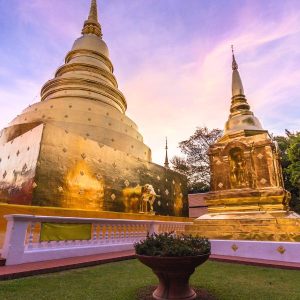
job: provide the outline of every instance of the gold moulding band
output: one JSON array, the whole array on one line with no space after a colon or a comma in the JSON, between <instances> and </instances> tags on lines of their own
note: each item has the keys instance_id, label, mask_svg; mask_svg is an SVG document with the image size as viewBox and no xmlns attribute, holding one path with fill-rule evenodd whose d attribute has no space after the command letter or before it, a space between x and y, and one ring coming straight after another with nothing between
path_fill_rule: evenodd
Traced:
<instances>
[{"instance_id":1,"label":"gold moulding band","mask_svg":"<svg viewBox=\"0 0 300 300\"><path fill-rule=\"evenodd\" d=\"M61 224L57 223L53 224L54 223L42 223L41 228L40 238L40 242L60 241L73 240L90 240L91 238L91 229L92 225L90 224L65 224L61 223Z\"/></svg>"}]
</instances>

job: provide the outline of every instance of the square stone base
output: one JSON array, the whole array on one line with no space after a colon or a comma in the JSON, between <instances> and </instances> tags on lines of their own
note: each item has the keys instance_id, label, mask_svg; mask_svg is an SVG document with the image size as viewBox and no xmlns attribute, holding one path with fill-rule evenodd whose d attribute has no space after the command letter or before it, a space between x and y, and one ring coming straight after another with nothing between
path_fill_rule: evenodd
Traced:
<instances>
[{"instance_id":1,"label":"square stone base","mask_svg":"<svg viewBox=\"0 0 300 300\"><path fill-rule=\"evenodd\" d=\"M233 240L246 240L271 241L300 242L300 216L294 212L278 211L271 212L267 211L254 211L250 212L242 212L214 213L205 214L194 221L193 225L187 225L186 232L193 235L204 236L210 239Z\"/></svg>"}]
</instances>

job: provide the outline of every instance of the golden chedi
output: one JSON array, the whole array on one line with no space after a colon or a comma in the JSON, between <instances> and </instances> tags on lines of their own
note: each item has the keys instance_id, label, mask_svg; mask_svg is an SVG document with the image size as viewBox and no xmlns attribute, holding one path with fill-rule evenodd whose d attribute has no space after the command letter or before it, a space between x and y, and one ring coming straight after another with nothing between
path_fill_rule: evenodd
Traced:
<instances>
[{"instance_id":1,"label":"golden chedi","mask_svg":"<svg viewBox=\"0 0 300 300\"><path fill-rule=\"evenodd\" d=\"M245 96L241 79L238 70L238 66L233 55L232 74L232 98L229 118L226 123L223 136L209 149L209 153L211 170L211 191L206 199L209 212L246 211L257 211L264 210L273 211L284 210L288 208L289 193L284 189L280 162L276 146L272 140L267 130L263 129L259 121L250 110L250 107Z\"/></svg>"},{"instance_id":2,"label":"golden chedi","mask_svg":"<svg viewBox=\"0 0 300 300\"><path fill-rule=\"evenodd\" d=\"M267 130L263 129L260 123L251 111L245 95L237 64L233 53L232 72L232 98L229 118L225 126L224 134L215 144L210 147L208 154L210 158L211 176L211 190L205 198L208 208L208 214L202 216L196 220L194 225L188 228L191 232L218 239L243 239L300 241L300 218L296 213L287 211L290 195L284 188L281 166L277 146L270 136Z\"/></svg>"},{"instance_id":3,"label":"golden chedi","mask_svg":"<svg viewBox=\"0 0 300 300\"><path fill-rule=\"evenodd\" d=\"M102 31L97 14L97 2L93 0L88 18L84 23L81 37L76 40L70 52L66 55L65 62L57 71L54 78L45 83L41 91L41 101L28 107L5 128L0 132L0 199L2 209L12 213L16 212L50 214L47 210L27 210L23 207L54 207L67 209L91 211L106 211L128 213L143 213L174 216L187 216L188 212L186 181L185 177L175 172L151 162L151 150L143 142L143 138L134 122L125 115L127 103L123 94L118 88L117 80L113 74L113 65L109 58L108 48L102 37ZM62 215L72 215L61 210L51 211L51 214ZM98 216L89 214L72 213L73 215L88 216ZM16 205L10 211L8 205Z\"/></svg>"}]
</instances>

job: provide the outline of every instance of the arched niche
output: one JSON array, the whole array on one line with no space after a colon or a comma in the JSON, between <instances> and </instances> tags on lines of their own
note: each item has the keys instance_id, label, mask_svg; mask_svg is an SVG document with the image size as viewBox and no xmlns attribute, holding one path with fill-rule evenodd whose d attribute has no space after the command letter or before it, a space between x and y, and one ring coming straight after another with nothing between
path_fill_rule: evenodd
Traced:
<instances>
[{"instance_id":1,"label":"arched niche","mask_svg":"<svg viewBox=\"0 0 300 300\"><path fill-rule=\"evenodd\" d=\"M224 149L222 151L221 155L224 156L229 156L229 151L230 153L231 149L238 148L242 149L243 152L250 150L251 147L250 147L247 145L239 141L233 141L229 143L224 147Z\"/></svg>"},{"instance_id":2,"label":"arched niche","mask_svg":"<svg viewBox=\"0 0 300 300\"><path fill-rule=\"evenodd\" d=\"M230 149L228 154L230 170L230 184L232 189L244 188L248 186L247 174L246 165L246 161L243 148L238 147L234 147Z\"/></svg>"}]
</instances>

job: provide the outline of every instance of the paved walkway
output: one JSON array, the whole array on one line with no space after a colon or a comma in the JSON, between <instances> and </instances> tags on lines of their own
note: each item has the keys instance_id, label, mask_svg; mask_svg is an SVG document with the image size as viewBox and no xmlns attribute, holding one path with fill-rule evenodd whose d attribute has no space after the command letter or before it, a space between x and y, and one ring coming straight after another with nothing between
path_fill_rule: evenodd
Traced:
<instances>
[{"instance_id":1,"label":"paved walkway","mask_svg":"<svg viewBox=\"0 0 300 300\"><path fill-rule=\"evenodd\" d=\"M77 257L47 261L21 264L12 266L4 266L0 267L0 280L14 279L29 276L48 273L63 271L76 268L86 267L124 260L131 259L135 258L135 253L133 249L129 251L115 252L96 255Z\"/></svg>"},{"instance_id":2,"label":"paved walkway","mask_svg":"<svg viewBox=\"0 0 300 300\"><path fill-rule=\"evenodd\" d=\"M63 271L76 268L87 267L112 262L131 259L135 258L134 249L129 251L115 252L103 254L79 257L40 262L23 264L12 266L0 266L0 280L6 280L19 278L29 276L42 274ZM268 267L287 269L300 270L300 263L290 263L266 260L250 259L238 257L223 256L211 255L209 260L225 262Z\"/></svg>"}]
</instances>

